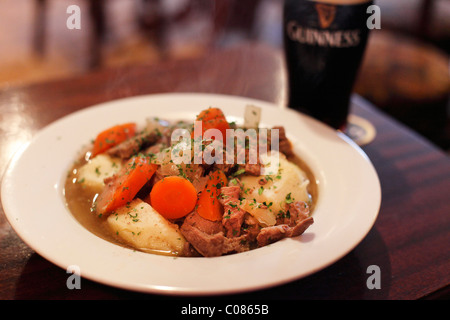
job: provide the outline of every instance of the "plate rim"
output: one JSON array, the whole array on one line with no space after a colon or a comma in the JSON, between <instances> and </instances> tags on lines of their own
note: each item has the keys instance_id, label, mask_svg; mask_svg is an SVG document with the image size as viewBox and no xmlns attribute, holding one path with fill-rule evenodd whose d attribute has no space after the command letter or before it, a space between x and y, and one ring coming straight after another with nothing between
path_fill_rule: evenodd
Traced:
<instances>
[{"instance_id":1,"label":"plate rim","mask_svg":"<svg viewBox=\"0 0 450 320\"><path fill-rule=\"evenodd\" d=\"M29 148L36 141L40 138L44 131L66 121L70 121L75 115L89 114L93 109L100 110L97 108L108 107L113 103L121 104L138 99L151 99L156 97L165 98L189 98L204 97L213 99L241 101L243 103L254 103L262 106L271 108L276 107L281 109L285 112L292 113L308 119L328 131L333 130L325 125L310 117L292 110L282 108L273 103L252 98L220 94L202 93L164 93L160 94L148 94L107 101L87 107L66 115L56 120L39 130L29 142L22 145L14 154L9 161L2 177L1 195L1 199L4 212L7 219L13 229L26 244L37 253L52 263L57 265L63 269L67 268L67 264L63 264L58 260L50 256L34 243L30 243L28 238L22 233L18 222L13 219L14 215L9 207L11 199L5 199L4 195L8 195L6 189L14 171L14 163L18 161ZM361 230L360 235L360 239L344 250L326 263L322 265L301 274L301 276L293 276L271 281L267 281L258 285L255 284L248 288L242 287L238 288L216 289L217 290L207 289L201 290L189 288L177 287L177 288L146 285L129 284L117 282L112 282L92 274L84 272L81 277L110 286L118 288L146 293L173 295L217 295L241 293L263 289L287 283L308 276L333 264L354 249L366 236L374 225L377 218L381 204L381 187L377 173L372 163L366 153L349 138L342 133L334 132L338 137L358 153L365 161L365 162L375 175L377 184L376 188L377 196L377 209L373 208L374 212L371 216L371 221L367 222L365 230ZM190 259L188 258L176 258L179 259Z\"/></svg>"}]
</instances>

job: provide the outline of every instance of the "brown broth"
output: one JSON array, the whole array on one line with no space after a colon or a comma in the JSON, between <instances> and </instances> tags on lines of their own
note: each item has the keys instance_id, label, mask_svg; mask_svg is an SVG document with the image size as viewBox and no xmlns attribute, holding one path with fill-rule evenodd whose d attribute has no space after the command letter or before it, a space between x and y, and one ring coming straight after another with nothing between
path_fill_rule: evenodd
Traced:
<instances>
[{"instance_id":1,"label":"brown broth","mask_svg":"<svg viewBox=\"0 0 450 320\"><path fill-rule=\"evenodd\" d=\"M71 169L66 180L64 190L65 194L66 204L73 216L87 229L91 232L104 239L110 241L114 240L108 229L105 216L100 216L91 210L93 202L97 194L88 188L77 180L77 173L79 168L87 162L83 161L78 161Z\"/></svg>"},{"instance_id":2,"label":"brown broth","mask_svg":"<svg viewBox=\"0 0 450 320\"><path fill-rule=\"evenodd\" d=\"M313 213L318 199L318 189L317 182L313 173L309 167L301 158L296 155L292 156L294 157L289 157L288 160L292 162L305 172L310 182L307 189L311 199L310 208L311 215Z\"/></svg>"}]
</instances>

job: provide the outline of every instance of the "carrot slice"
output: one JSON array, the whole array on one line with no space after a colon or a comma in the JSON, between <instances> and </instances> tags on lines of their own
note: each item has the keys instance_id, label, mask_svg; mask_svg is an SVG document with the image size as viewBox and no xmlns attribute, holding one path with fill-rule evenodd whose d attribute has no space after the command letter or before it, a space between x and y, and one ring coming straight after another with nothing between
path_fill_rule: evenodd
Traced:
<instances>
[{"instance_id":1,"label":"carrot slice","mask_svg":"<svg viewBox=\"0 0 450 320\"><path fill-rule=\"evenodd\" d=\"M221 109L217 108L209 108L204 110L197 116L196 120L201 122L202 126L201 135L200 137L199 130L194 130L191 136L195 139L203 136L206 130L212 129L216 129L220 131L222 135L224 145L226 142L226 130L231 128L226 118ZM196 135L193 134L196 133Z\"/></svg>"},{"instance_id":2,"label":"carrot slice","mask_svg":"<svg viewBox=\"0 0 450 320\"><path fill-rule=\"evenodd\" d=\"M193 184L188 180L179 176L170 176L164 178L156 183L153 187L150 193L150 202L152 207L163 216L168 219L178 219L188 214L193 211L197 202L197 192Z\"/></svg>"},{"instance_id":3,"label":"carrot slice","mask_svg":"<svg viewBox=\"0 0 450 320\"><path fill-rule=\"evenodd\" d=\"M197 213L202 217L209 220L213 221L217 221L222 219L223 215L223 209L222 205L219 200L220 190L221 187L227 185L227 178L223 171L217 170L210 173L207 183L204 189L201 193L198 200L197 205Z\"/></svg>"},{"instance_id":4,"label":"carrot slice","mask_svg":"<svg viewBox=\"0 0 450 320\"><path fill-rule=\"evenodd\" d=\"M212 120L218 118L225 118L224 114L220 108L214 108L210 107L210 108L204 110L200 112L201 113L197 116L197 120L202 121L207 121Z\"/></svg>"},{"instance_id":5,"label":"carrot slice","mask_svg":"<svg viewBox=\"0 0 450 320\"><path fill-rule=\"evenodd\" d=\"M149 157L138 155L139 156L132 157L110 183L107 184L103 191L99 195L96 201L95 206L96 212L101 213L101 214L110 212L132 201L141 188L147 183L156 171L158 166L156 164L152 164Z\"/></svg>"},{"instance_id":6,"label":"carrot slice","mask_svg":"<svg viewBox=\"0 0 450 320\"><path fill-rule=\"evenodd\" d=\"M92 153L94 157L99 154L104 152L114 146L134 136L136 132L136 123L123 123L125 124L120 124L107 129L99 133L94 142Z\"/></svg>"}]
</instances>

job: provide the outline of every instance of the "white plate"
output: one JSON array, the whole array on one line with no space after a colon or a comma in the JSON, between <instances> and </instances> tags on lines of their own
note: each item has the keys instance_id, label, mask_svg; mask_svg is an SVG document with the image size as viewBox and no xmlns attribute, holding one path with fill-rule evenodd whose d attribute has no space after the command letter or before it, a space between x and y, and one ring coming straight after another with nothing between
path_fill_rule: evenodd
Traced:
<instances>
[{"instance_id":1,"label":"white plate","mask_svg":"<svg viewBox=\"0 0 450 320\"><path fill-rule=\"evenodd\" d=\"M163 94L129 98L105 103L73 113L47 126L26 146L14 156L4 175L1 192L3 207L9 222L23 241L39 254L64 270L73 265L78 267L82 277L115 287L143 292L177 295L205 295L235 293L271 287L307 276L330 265L351 251L367 234L376 220L381 200L380 184L376 173L370 161L360 148L343 135L310 118L291 110L282 109L270 103L238 97L207 94ZM268 246L244 253L212 258L176 258L143 253L120 247L95 236L78 223L65 206L63 191L64 181L70 167L83 145L88 143L102 129L115 124L130 121L136 121L143 124L146 118L155 117L172 120L181 119L193 119L203 109L212 106L221 108L230 120L241 121L247 103L263 107L261 123L265 126L283 125L294 145L296 153L306 161L315 175L319 188L319 198L314 215L315 223L300 237L283 240Z\"/></svg>"}]
</instances>

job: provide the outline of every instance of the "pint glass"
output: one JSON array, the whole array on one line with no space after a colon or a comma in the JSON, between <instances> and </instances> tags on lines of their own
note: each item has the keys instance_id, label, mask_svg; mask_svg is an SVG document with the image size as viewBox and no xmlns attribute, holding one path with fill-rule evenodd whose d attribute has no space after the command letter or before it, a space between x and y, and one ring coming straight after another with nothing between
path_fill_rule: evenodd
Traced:
<instances>
[{"instance_id":1,"label":"pint glass","mask_svg":"<svg viewBox=\"0 0 450 320\"><path fill-rule=\"evenodd\" d=\"M312 116L336 129L345 129L351 95L358 70L362 60L369 32L367 25L368 14L367 9L374 1L364 0L285 0L283 18L285 55L288 77L288 107L295 109Z\"/></svg>"}]
</instances>

